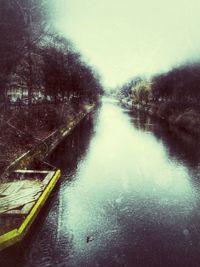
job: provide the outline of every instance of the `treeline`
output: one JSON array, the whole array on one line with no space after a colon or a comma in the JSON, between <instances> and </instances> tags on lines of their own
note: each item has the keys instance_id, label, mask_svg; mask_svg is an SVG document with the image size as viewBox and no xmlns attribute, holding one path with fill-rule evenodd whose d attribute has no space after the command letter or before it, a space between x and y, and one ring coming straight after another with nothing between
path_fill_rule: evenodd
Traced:
<instances>
[{"instance_id":1,"label":"treeline","mask_svg":"<svg viewBox=\"0 0 200 267\"><path fill-rule=\"evenodd\" d=\"M146 79L142 77L137 77L133 79L122 87L119 93L119 97L123 97L128 99L132 101L133 105L143 103L141 104L154 103L171 102L190 105L198 105L200 100L200 63L196 63L194 64L185 64L175 68L165 73L155 75L150 79Z\"/></svg>"},{"instance_id":2,"label":"treeline","mask_svg":"<svg viewBox=\"0 0 200 267\"><path fill-rule=\"evenodd\" d=\"M13 101L18 102L22 101L19 96L26 96L26 104L31 105L40 101L56 102L61 102L75 99L79 102L94 102L102 92L99 75L82 60L80 54L76 52L71 43L53 30L51 26L49 14L50 14L48 4L46 0L0 0L0 94L0 101L2 106L7 107ZM11 99L12 91L17 91L21 94L15 99Z\"/></svg>"},{"instance_id":3,"label":"treeline","mask_svg":"<svg viewBox=\"0 0 200 267\"><path fill-rule=\"evenodd\" d=\"M183 65L179 67L173 69L167 73L155 76L152 81L153 81L152 93L155 100L167 100L185 103L198 104L200 99L200 63L194 63L196 64Z\"/></svg>"}]
</instances>

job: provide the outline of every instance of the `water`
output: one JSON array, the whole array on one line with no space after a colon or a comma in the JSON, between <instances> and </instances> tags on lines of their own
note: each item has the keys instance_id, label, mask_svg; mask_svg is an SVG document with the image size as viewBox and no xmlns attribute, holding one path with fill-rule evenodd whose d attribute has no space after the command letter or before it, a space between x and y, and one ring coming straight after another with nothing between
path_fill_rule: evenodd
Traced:
<instances>
[{"instance_id":1,"label":"water","mask_svg":"<svg viewBox=\"0 0 200 267\"><path fill-rule=\"evenodd\" d=\"M85 267L101 266L174 267L200 267L200 184L200 151L198 143L187 135L179 133L176 129L169 129L166 125L151 119L143 114L130 114L118 107L116 103L104 101L101 108L94 114L86 119L81 124L65 142L60 145L53 155L48 160L62 169L62 178L41 216L32 229L31 234L24 242L16 247L4 252L0 256L0 266L40 267L53 266L68 266Z\"/></svg>"}]
</instances>

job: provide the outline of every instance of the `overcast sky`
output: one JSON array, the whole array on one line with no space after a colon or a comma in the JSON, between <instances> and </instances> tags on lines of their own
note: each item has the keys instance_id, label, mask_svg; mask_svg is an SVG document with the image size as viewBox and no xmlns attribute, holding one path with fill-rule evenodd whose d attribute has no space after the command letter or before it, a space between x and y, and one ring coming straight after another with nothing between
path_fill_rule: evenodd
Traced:
<instances>
[{"instance_id":1,"label":"overcast sky","mask_svg":"<svg viewBox=\"0 0 200 267\"><path fill-rule=\"evenodd\" d=\"M111 87L122 84L135 75L140 74L152 74L161 70L165 70L173 65L185 60L198 58L200 54L200 0L58 0L58 15L56 18L56 26L62 33L73 41L86 60L98 70L106 87Z\"/></svg>"}]
</instances>

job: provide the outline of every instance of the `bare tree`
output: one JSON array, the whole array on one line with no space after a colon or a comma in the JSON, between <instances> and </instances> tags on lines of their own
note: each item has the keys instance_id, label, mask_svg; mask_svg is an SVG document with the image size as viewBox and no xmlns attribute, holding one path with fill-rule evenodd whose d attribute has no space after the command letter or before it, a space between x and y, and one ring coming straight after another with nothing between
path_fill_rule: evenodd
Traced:
<instances>
[{"instance_id":1,"label":"bare tree","mask_svg":"<svg viewBox=\"0 0 200 267\"><path fill-rule=\"evenodd\" d=\"M22 49L24 45L23 37L25 32L24 31L24 22L18 9L16 5L13 1L1 0L0 1L0 47L0 94L3 99L5 107L7 102L7 91L11 76L11 75L22 55Z\"/></svg>"},{"instance_id":2,"label":"bare tree","mask_svg":"<svg viewBox=\"0 0 200 267\"><path fill-rule=\"evenodd\" d=\"M48 18L48 14L47 1L43 0L13 0L16 4L23 19L24 23L24 27L23 31L24 33L23 37L24 43L23 52L24 50L24 57L27 63L24 67L26 67L27 75L28 101L29 105L33 104L32 103L33 93L35 85L37 81L36 75L34 70L38 55L38 47L42 42L49 30L50 26Z\"/></svg>"}]
</instances>

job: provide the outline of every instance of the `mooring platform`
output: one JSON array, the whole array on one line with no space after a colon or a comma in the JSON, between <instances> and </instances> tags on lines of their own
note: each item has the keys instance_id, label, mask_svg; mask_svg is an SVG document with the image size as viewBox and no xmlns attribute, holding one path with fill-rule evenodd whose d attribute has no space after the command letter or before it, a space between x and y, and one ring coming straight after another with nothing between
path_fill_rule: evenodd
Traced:
<instances>
[{"instance_id":1,"label":"mooring platform","mask_svg":"<svg viewBox=\"0 0 200 267\"><path fill-rule=\"evenodd\" d=\"M22 170L17 170L11 174L6 182L0 184L0 251L19 242L24 238L32 224L38 215L41 209L45 203L48 197L55 186L60 177L60 170L54 171L44 171Z\"/></svg>"}]
</instances>

